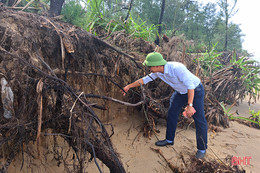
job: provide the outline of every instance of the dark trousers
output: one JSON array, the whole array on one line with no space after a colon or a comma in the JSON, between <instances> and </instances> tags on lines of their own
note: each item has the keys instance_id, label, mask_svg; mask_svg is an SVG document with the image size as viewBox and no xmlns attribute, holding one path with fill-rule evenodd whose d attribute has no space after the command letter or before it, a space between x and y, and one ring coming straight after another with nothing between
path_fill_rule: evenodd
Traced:
<instances>
[{"instance_id":1,"label":"dark trousers","mask_svg":"<svg viewBox=\"0 0 260 173\"><path fill-rule=\"evenodd\" d=\"M204 89L202 84L200 84L195 90L193 104L194 109L195 107L196 113L192 116L193 118L195 123L196 131L197 149L202 150L208 149L207 148L207 129L208 131L207 123L204 112ZM187 105L188 98L188 94L181 94L175 91L171 97L170 100L170 104L168 112L167 125L166 135L166 139L173 141L174 141L175 133L177 125L178 119L178 117L182 108L182 107Z\"/></svg>"}]
</instances>

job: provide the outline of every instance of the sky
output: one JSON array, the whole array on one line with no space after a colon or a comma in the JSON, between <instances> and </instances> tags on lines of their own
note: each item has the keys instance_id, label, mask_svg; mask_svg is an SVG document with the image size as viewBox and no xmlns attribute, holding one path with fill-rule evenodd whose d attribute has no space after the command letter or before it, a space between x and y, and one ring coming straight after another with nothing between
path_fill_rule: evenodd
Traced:
<instances>
[{"instance_id":1,"label":"sky","mask_svg":"<svg viewBox=\"0 0 260 173\"><path fill-rule=\"evenodd\" d=\"M260 23L258 18L260 17L260 0L237 0L236 10L238 8L238 12L230 19L233 23L238 24L239 24L240 28L245 36L241 38L243 39L242 47L250 53L254 54L255 55L251 58L260 62L260 43L259 45L260 39ZM198 0L198 1L203 3L204 4L211 2L215 3L218 1L216 0ZM228 2L233 2L233 0L228 0Z\"/></svg>"}]
</instances>

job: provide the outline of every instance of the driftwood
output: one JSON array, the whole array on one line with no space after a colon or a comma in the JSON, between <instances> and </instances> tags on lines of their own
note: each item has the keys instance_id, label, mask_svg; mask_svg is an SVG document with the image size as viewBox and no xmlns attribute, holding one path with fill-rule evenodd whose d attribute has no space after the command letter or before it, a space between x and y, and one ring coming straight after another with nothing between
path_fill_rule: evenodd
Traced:
<instances>
[{"instance_id":1,"label":"driftwood","mask_svg":"<svg viewBox=\"0 0 260 173\"><path fill-rule=\"evenodd\" d=\"M177 168L165 157L163 153L160 149L152 148L151 147L152 150L159 154L160 154L161 158L162 156L163 158L166 162L167 164L174 173L177 173L182 171L178 170L178 168Z\"/></svg>"}]
</instances>

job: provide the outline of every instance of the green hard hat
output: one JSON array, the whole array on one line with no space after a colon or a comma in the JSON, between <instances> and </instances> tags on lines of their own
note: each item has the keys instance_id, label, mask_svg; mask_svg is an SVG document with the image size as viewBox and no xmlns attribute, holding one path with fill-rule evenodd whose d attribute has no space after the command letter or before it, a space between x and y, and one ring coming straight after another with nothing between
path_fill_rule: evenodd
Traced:
<instances>
[{"instance_id":1,"label":"green hard hat","mask_svg":"<svg viewBox=\"0 0 260 173\"><path fill-rule=\"evenodd\" d=\"M150 66L161 66L166 64L167 62L160 53L156 52L151 52L153 53L149 53L146 57L146 59L143 63L143 65Z\"/></svg>"}]
</instances>

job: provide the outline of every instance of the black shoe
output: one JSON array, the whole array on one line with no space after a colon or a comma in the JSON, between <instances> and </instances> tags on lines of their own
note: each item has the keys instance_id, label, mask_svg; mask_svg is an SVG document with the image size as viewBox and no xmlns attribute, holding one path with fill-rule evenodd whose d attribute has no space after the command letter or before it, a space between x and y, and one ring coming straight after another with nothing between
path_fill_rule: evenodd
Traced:
<instances>
[{"instance_id":1,"label":"black shoe","mask_svg":"<svg viewBox=\"0 0 260 173\"><path fill-rule=\"evenodd\" d=\"M167 142L166 138L165 140L161 140L156 142L155 145L160 146L173 145L173 141L172 143Z\"/></svg>"},{"instance_id":2,"label":"black shoe","mask_svg":"<svg viewBox=\"0 0 260 173\"><path fill-rule=\"evenodd\" d=\"M207 152L203 153L201 151L197 151L195 156L196 158L201 159L205 157L206 153Z\"/></svg>"}]
</instances>

